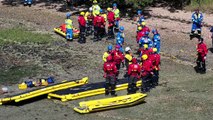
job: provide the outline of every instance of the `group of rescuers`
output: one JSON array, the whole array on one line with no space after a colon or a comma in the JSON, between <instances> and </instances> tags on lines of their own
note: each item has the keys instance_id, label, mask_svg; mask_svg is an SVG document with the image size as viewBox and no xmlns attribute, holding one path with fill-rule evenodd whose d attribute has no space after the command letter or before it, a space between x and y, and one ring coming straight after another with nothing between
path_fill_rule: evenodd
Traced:
<instances>
[{"instance_id":1,"label":"group of rescuers","mask_svg":"<svg viewBox=\"0 0 213 120\"><path fill-rule=\"evenodd\" d=\"M130 47L126 47L124 51L123 47L125 38L124 31L124 27L119 25L120 18L119 11L115 2L112 8L107 8L107 14L105 14L98 4L97 0L94 0L92 7L90 7L88 12L80 12L78 19L79 26L80 32L79 43L86 43L86 36L94 34L94 42L101 40L104 36L108 36L108 40L116 39L116 44L113 51L113 46L111 45L108 46L108 50L104 53L103 58L104 64L103 68L104 72L104 77L106 78L105 93L107 96L110 92L112 96L116 96L116 84L118 77L121 65L126 67L126 72L125 76L128 80L128 87L127 91L129 95L135 93L138 89L136 85L137 81L141 79L142 81L141 92L144 93L149 92L150 90L158 85L160 60L160 35L156 29L152 29L153 37L151 38L149 37L150 29L146 25L145 19L143 15L141 10L137 10L137 19L134 20L137 21L136 41L139 47L137 52L140 58L139 59L133 56L132 51ZM198 55L197 60L197 65L200 71L205 72L206 68L205 64L206 56L208 52L206 44L203 41L203 37L198 38L197 51ZM203 16L199 10L195 10L195 11L192 15L192 28L190 36L194 35L197 29L199 35L201 36L201 31ZM66 14L67 19L65 20L66 28L66 39L71 42L73 38L73 27L70 13ZM106 32L106 22L108 22L108 32Z\"/></svg>"}]
</instances>

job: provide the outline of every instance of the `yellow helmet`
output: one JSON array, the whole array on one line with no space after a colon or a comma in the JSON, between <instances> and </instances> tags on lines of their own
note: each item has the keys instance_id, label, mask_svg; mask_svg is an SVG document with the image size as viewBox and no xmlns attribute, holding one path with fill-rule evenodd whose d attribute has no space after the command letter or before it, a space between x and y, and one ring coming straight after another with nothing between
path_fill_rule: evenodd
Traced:
<instances>
[{"instance_id":1,"label":"yellow helmet","mask_svg":"<svg viewBox=\"0 0 213 120\"><path fill-rule=\"evenodd\" d=\"M153 48L153 52L157 52L157 48Z\"/></svg>"},{"instance_id":2,"label":"yellow helmet","mask_svg":"<svg viewBox=\"0 0 213 120\"><path fill-rule=\"evenodd\" d=\"M98 3L97 0L94 0L93 3L93 4L97 4Z\"/></svg>"},{"instance_id":3,"label":"yellow helmet","mask_svg":"<svg viewBox=\"0 0 213 120\"><path fill-rule=\"evenodd\" d=\"M139 25L138 30L142 30L142 26L141 28Z\"/></svg>"},{"instance_id":4,"label":"yellow helmet","mask_svg":"<svg viewBox=\"0 0 213 120\"><path fill-rule=\"evenodd\" d=\"M85 14L85 12L80 12L80 15L84 16Z\"/></svg>"},{"instance_id":5,"label":"yellow helmet","mask_svg":"<svg viewBox=\"0 0 213 120\"><path fill-rule=\"evenodd\" d=\"M147 24L144 22L141 23L143 27L144 26Z\"/></svg>"},{"instance_id":6,"label":"yellow helmet","mask_svg":"<svg viewBox=\"0 0 213 120\"><path fill-rule=\"evenodd\" d=\"M145 44L142 46L146 49L149 47L147 46L149 45Z\"/></svg>"},{"instance_id":7,"label":"yellow helmet","mask_svg":"<svg viewBox=\"0 0 213 120\"><path fill-rule=\"evenodd\" d=\"M144 54L143 56L142 54L142 59L145 60L149 59L148 58L148 55Z\"/></svg>"},{"instance_id":8,"label":"yellow helmet","mask_svg":"<svg viewBox=\"0 0 213 120\"><path fill-rule=\"evenodd\" d=\"M111 11L113 9L109 7L108 6L107 11Z\"/></svg>"},{"instance_id":9,"label":"yellow helmet","mask_svg":"<svg viewBox=\"0 0 213 120\"><path fill-rule=\"evenodd\" d=\"M99 15L101 13L98 11L94 14Z\"/></svg>"}]
</instances>

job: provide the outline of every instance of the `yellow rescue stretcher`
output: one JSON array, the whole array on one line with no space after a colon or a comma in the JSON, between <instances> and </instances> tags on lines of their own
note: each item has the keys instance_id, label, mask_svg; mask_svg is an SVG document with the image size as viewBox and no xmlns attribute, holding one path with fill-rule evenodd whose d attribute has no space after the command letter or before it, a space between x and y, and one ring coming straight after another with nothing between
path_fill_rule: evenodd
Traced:
<instances>
[{"instance_id":1,"label":"yellow rescue stretcher","mask_svg":"<svg viewBox=\"0 0 213 120\"><path fill-rule=\"evenodd\" d=\"M102 94L106 93L105 92L105 88L104 87L105 83L104 82L100 82L98 83L92 83L84 85L85 86L70 88L71 89L66 89L58 91L51 93L48 94L48 99L54 98L59 99L64 102L66 101L78 99L88 97L97 95ZM119 80L119 82L116 86L116 91L124 90L128 88L128 80L124 79L126 80ZM141 86L142 83L141 80L139 80L136 85L137 87Z\"/></svg>"},{"instance_id":2,"label":"yellow rescue stretcher","mask_svg":"<svg viewBox=\"0 0 213 120\"><path fill-rule=\"evenodd\" d=\"M54 27L54 31L58 34L64 37L66 37L66 32L62 31L63 30L59 27L55 28ZM79 37L79 35L80 31L76 28L73 28L73 37L74 39Z\"/></svg>"},{"instance_id":3,"label":"yellow rescue stretcher","mask_svg":"<svg viewBox=\"0 0 213 120\"><path fill-rule=\"evenodd\" d=\"M19 102L25 100L31 99L42 95L47 95L49 93L56 91L65 89L78 86L83 85L88 83L88 77L86 77L79 80L73 80L64 82L51 85L50 85L46 87L40 88L35 90L29 91L16 95L10 97L2 98L0 100L0 105L11 102Z\"/></svg>"},{"instance_id":4,"label":"yellow rescue stretcher","mask_svg":"<svg viewBox=\"0 0 213 120\"><path fill-rule=\"evenodd\" d=\"M144 101L144 100L147 95L145 94L140 93L137 93L133 94L127 95L115 97L102 99L88 101L84 101L79 103L79 107L74 107L74 111L75 111L82 114L93 112L101 111L104 110L117 108L131 106L136 105Z\"/></svg>"}]
</instances>

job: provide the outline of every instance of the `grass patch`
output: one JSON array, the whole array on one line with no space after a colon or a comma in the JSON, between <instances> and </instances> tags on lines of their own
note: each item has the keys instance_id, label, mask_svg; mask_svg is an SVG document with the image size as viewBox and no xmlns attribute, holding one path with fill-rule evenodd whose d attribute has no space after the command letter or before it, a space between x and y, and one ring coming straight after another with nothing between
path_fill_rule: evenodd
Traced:
<instances>
[{"instance_id":1,"label":"grass patch","mask_svg":"<svg viewBox=\"0 0 213 120\"><path fill-rule=\"evenodd\" d=\"M213 1L211 0L200 0L200 3L199 1L198 3L199 0L191 0L191 4L185 8L187 9L185 10L193 10L197 8L198 8L203 11L212 13L213 11Z\"/></svg>"},{"instance_id":2,"label":"grass patch","mask_svg":"<svg viewBox=\"0 0 213 120\"><path fill-rule=\"evenodd\" d=\"M45 44L51 42L53 39L50 34L45 34L37 33L30 31L29 31L25 28L12 28L8 29L4 29L0 30L0 45L2 45L14 43L34 43Z\"/></svg>"},{"instance_id":3,"label":"grass patch","mask_svg":"<svg viewBox=\"0 0 213 120\"><path fill-rule=\"evenodd\" d=\"M13 67L7 70L0 70L0 84L14 84L19 82L21 78L28 77L32 77L38 74L40 72L38 71L42 71L40 70L42 69L37 66L16 66L14 67Z\"/></svg>"}]
</instances>

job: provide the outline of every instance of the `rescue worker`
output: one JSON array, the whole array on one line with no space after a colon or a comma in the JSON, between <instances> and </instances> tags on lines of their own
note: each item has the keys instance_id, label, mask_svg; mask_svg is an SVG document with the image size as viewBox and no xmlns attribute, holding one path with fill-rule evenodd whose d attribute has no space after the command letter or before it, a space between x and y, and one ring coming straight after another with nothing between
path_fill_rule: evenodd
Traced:
<instances>
[{"instance_id":1,"label":"rescue worker","mask_svg":"<svg viewBox=\"0 0 213 120\"><path fill-rule=\"evenodd\" d=\"M101 30L105 25L105 21L103 17L99 15L101 14L100 13L99 10L96 14L96 17L94 19L94 30L95 28L94 37L94 41L102 40L101 39Z\"/></svg>"},{"instance_id":2,"label":"rescue worker","mask_svg":"<svg viewBox=\"0 0 213 120\"><path fill-rule=\"evenodd\" d=\"M93 2L92 9L93 15L95 18L97 14L96 13L100 12L100 8L101 9L99 5L98 4L97 0L94 0Z\"/></svg>"},{"instance_id":3,"label":"rescue worker","mask_svg":"<svg viewBox=\"0 0 213 120\"><path fill-rule=\"evenodd\" d=\"M192 18L192 27L190 37L192 37L193 36L195 31L197 30L198 34L198 36L202 36L201 35L202 28L201 30L202 27L203 15L199 10L200 9L196 9L193 13L192 16L191 20Z\"/></svg>"},{"instance_id":4,"label":"rescue worker","mask_svg":"<svg viewBox=\"0 0 213 120\"><path fill-rule=\"evenodd\" d=\"M157 53L160 53L160 42L161 40L160 35L156 29L154 29L152 30L153 36L153 47L157 48Z\"/></svg>"},{"instance_id":5,"label":"rescue worker","mask_svg":"<svg viewBox=\"0 0 213 120\"><path fill-rule=\"evenodd\" d=\"M151 85L150 81L151 83L152 76L154 73L152 71L153 66L152 63L153 62L148 59L148 55L144 54L142 57L142 62L141 73L142 83L141 92L144 93L149 92L151 88L150 84Z\"/></svg>"},{"instance_id":6,"label":"rescue worker","mask_svg":"<svg viewBox=\"0 0 213 120\"><path fill-rule=\"evenodd\" d=\"M203 38L201 38L200 37L199 42L197 45L197 53L198 57L197 55L197 61L196 59L198 69L200 72L204 72L205 74L206 70L206 63L205 65L206 58L208 51L206 44L203 42Z\"/></svg>"},{"instance_id":7,"label":"rescue worker","mask_svg":"<svg viewBox=\"0 0 213 120\"><path fill-rule=\"evenodd\" d=\"M140 65L137 63L137 59L135 58L132 59L132 64L129 65L128 70L129 81L128 82L128 88L127 90L128 94L132 94L136 93L137 89L138 89L136 85L138 80L140 79L140 75L141 69Z\"/></svg>"},{"instance_id":8,"label":"rescue worker","mask_svg":"<svg viewBox=\"0 0 213 120\"><path fill-rule=\"evenodd\" d=\"M125 50L125 54L124 58L125 66L127 71L125 75L124 76L124 77L128 77L128 68L131 63L132 65L132 62L133 56L131 52L131 48L130 47L126 47Z\"/></svg>"},{"instance_id":9,"label":"rescue worker","mask_svg":"<svg viewBox=\"0 0 213 120\"><path fill-rule=\"evenodd\" d=\"M144 44L142 49L140 49L140 57L145 54L148 55L148 58L151 50L151 48L149 48L147 44Z\"/></svg>"},{"instance_id":10,"label":"rescue worker","mask_svg":"<svg viewBox=\"0 0 213 120\"><path fill-rule=\"evenodd\" d=\"M80 31L79 43L86 43L85 31L86 29L86 21L84 15L86 14L83 12L81 12L78 18L79 27Z\"/></svg>"},{"instance_id":11,"label":"rescue worker","mask_svg":"<svg viewBox=\"0 0 213 120\"><path fill-rule=\"evenodd\" d=\"M92 34L93 30L93 21L94 17L92 13L92 7L90 7L88 12L85 13L85 19L87 23L86 26L86 34L87 36L91 34Z\"/></svg>"},{"instance_id":12,"label":"rescue worker","mask_svg":"<svg viewBox=\"0 0 213 120\"><path fill-rule=\"evenodd\" d=\"M115 15L115 27L118 31L119 27L120 15L119 16L120 12L118 8L117 9L117 4L115 3L113 3L113 11Z\"/></svg>"},{"instance_id":13,"label":"rescue worker","mask_svg":"<svg viewBox=\"0 0 213 120\"><path fill-rule=\"evenodd\" d=\"M119 49L123 54L124 52L123 47L124 41L119 35L116 39L116 45L117 45L121 48Z\"/></svg>"},{"instance_id":14,"label":"rescue worker","mask_svg":"<svg viewBox=\"0 0 213 120\"><path fill-rule=\"evenodd\" d=\"M109 95L110 91L112 96L118 96L115 94L116 90L115 92L116 84L116 75L118 71L117 70L115 63L114 63L111 55L107 57L107 62L104 63L104 67L103 67L105 75L103 76L106 78L105 91L105 95Z\"/></svg>"},{"instance_id":15,"label":"rescue worker","mask_svg":"<svg viewBox=\"0 0 213 120\"><path fill-rule=\"evenodd\" d=\"M121 64L122 64L123 67L124 65L124 56L122 52L120 50L120 46L118 45L116 45L114 50L113 50L111 54L113 58L113 62L114 61L116 66L118 70L116 77L118 77Z\"/></svg>"},{"instance_id":16,"label":"rescue worker","mask_svg":"<svg viewBox=\"0 0 213 120\"><path fill-rule=\"evenodd\" d=\"M71 18L70 20L71 15L72 14L68 13L66 15L65 25L66 23L66 37L67 41L72 41L73 39L73 24Z\"/></svg>"},{"instance_id":17,"label":"rescue worker","mask_svg":"<svg viewBox=\"0 0 213 120\"><path fill-rule=\"evenodd\" d=\"M145 37L145 33L146 32L142 31L142 27L140 26L139 25L136 38L136 42L139 43L139 41L144 35Z\"/></svg>"},{"instance_id":18,"label":"rescue worker","mask_svg":"<svg viewBox=\"0 0 213 120\"><path fill-rule=\"evenodd\" d=\"M102 38L106 36L106 31L105 27L107 19L107 15L104 13L103 9L100 9L100 17L101 15L104 19L104 23L105 22L103 27L101 29L101 34Z\"/></svg>"},{"instance_id":19,"label":"rescue worker","mask_svg":"<svg viewBox=\"0 0 213 120\"><path fill-rule=\"evenodd\" d=\"M210 29L211 35L210 36L212 40L212 49L213 47L213 25Z\"/></svg>"},{"instance_id":20,"label":"rescue worker","mask_svg":"<svg viewBox=\"0 0 213 120\"><path fill-rule=\"evenodd\" d=\"M143 11L139 10L137 12L138 19L137 17L137 25L138 27L142 25L140 24L145 21L145 19L143 15L142 16L142 12Z\"/></svg>"},{"instance_id":21,"label":"rescue worker","mask_svg":"<svg viewBox=\"0 0 213 120\"><path fill-rule=\"evenodd\" d=\"M25 6L29 5L27 6L31 7L33 0L24 0L24 6Z\"/></svg>"},{"instance_id":22,"label":"rescue worker","mask_svg":"<svg viewBox=\"0 0 213 120\"><path fill-rule=\"evenodd\" d=\"M120 37L122 42L123 44L124 42L125 35L124 32L124 27L122 26L120 26L119 30L116 36L116 37Z\"/></svg>"},{"instance_id":23,"label":"rescue worker","mask_svg":"<svg viewBox=\"0 0 213 120\"><path fill-rule=\"evenodd\" d=\"M154 87L157 86L158 86L159 77L160 63L160 55L157 50L157 48L153 48L153 56L152 54L153 58L152 61L153 59L153 71L154 75L153 82Z\"/></svg>"},{"instance_id":24,"label":"rescue worker","mask_svg":"<svg viewBox=\"0 0 213 120\"><path fill-rule=\"evenodd\" d=\"M150 39L148 35L149 35L149 32L146 31L145 34L145 36L141 37L141 39L139 41L139 48L140 48L145 44L147 44L149 48L153 47L153 43L151 39Z\"/></svg>"},{"instance_id":25,"label":"rescue worker","mask_svg":"<svg viewBox=\"0 0 213 120\"><path fill-rule=\"evenodd\" d=\"M132 63L133 56L131 52L131 48L130 47L126 47L125 50L125 61L124 59L125 63L126 70L128 70L128 66Z\"/></svg>"},{"instance_id":26,"label":"rescue worker","mask_svg":"<svg viewBox=\"0 0 213 120\"><path fill-rule=\"evenodd\" d=\"M141 22L142 31L145 33L146 32L150 32L150 31L149 27L147 27L145 22Z\"/></svg>"},{"instance_id":27,"label":"rescue worker","mask_svg":"<svg viewBox=\"0 0 213 120\"><path fill-rule=\"evenodd\" d=\"M113 29L114 29L115 15L113 11L112 13L112 8L107 8L108 14L107 13L108 27L108 40L113 39L114 39L114 34Z\"/></svg>"},{"instance_id":28,"label":"rescue worker","mask_svg":"<svg viewBox=\"0 0 213 120\"><path fill-rule=\"evenodd\" d=\"M108 60L106 60L109 55L111 54L113 47L114 46L110 45L106 48L109 49L104 53L103 57L103 61L106 62Z\"/></svg>"}]
</instances>

